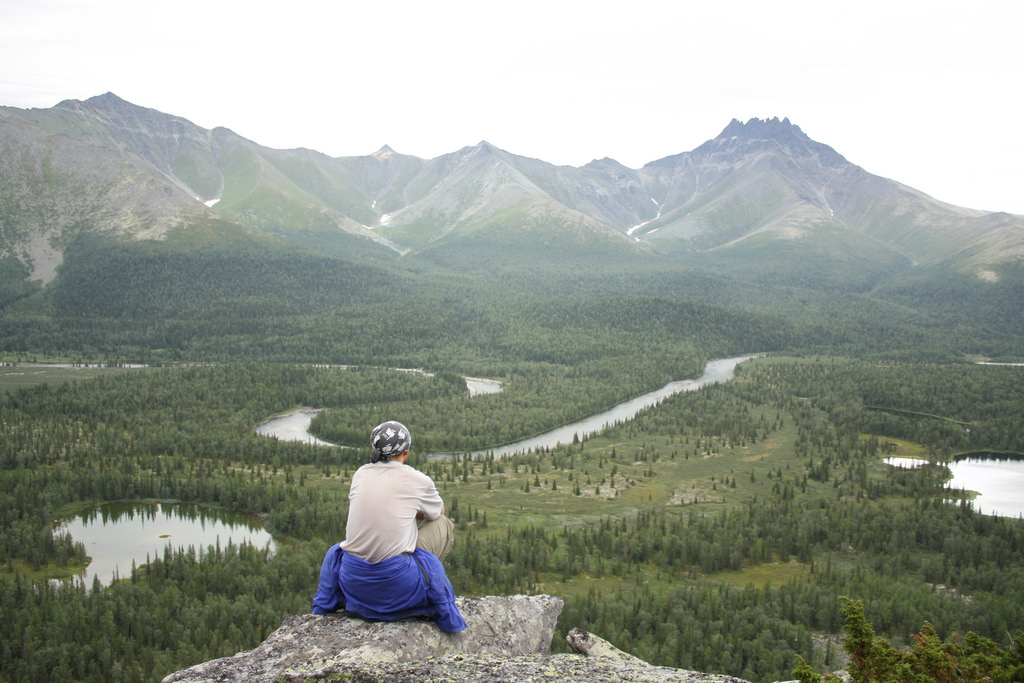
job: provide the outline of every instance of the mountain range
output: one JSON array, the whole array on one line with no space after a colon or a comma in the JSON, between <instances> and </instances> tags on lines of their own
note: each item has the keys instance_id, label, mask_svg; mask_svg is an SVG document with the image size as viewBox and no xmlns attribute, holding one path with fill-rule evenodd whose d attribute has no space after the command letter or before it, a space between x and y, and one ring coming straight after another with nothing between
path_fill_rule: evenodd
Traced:
<instances>
[{"instance_id":1,"label":"mountain range","mask_svg":"<svg viewBox=\"0 0 1024 683\"><path fill-rule=\"evenodd\" d=\"M829 146L812 140L787 119L731 121L719 135L691 151L671 155L632 170L607 157L576 168L518 156L485 142L428 160L398 153L386 146L369 156L334 158L309 149L280 150L263 147L224 128L204 129L180 117L137 106L109 93L82 101L67 100L49 109L0 108L0 254L23 262L31 278L46 283L54 277L65 247L78 233L93 232L131 240L166 239L176 231L199 228L307 245L341 256L358 249L352 237L402 253L428 254L474 240L554 242L624 251L649 250L688 259L768 259L777 251L802 253L807 260L834 259L892 272L915 265L943 264L992 278L1000 266L1024 261L1024 217L955 207L855 166Z\"/></svg>"},{"instance_id":2,"label":"mountain range","mask_svg":"<svg viewBox=\"0 0 1024 683\"><path fill-rule=\"evenodd\" d=\"M47 349L54 356L187 359L255 357L291 360L464 366L468 358L555 359L572 366L582 357L621 353L629 343L692 340L707 354L792 349L924 355L931 357L1024 357L1024 216L959 208L863 170L786 119L730 121L720 134L691 151L670 155L633 170L607 157L575 168L520 156L483 142L429 160L402 154L386 146L368 156L334 157L309 149L268 149L225 128L204 129L181 117L138 106L109 93L44 109L0 108L0 350L17 357ZM383 310L417 323L417 339L392 340L377 315ZM586 336L593 348L585 353L571 346Z\"/></svg>"}]
</instances>

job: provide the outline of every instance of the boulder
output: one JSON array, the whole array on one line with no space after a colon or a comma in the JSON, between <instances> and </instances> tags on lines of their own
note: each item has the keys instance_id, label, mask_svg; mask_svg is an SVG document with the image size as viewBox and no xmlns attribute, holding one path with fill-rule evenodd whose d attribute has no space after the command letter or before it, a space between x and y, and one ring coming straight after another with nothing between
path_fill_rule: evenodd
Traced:
<instances>
[{"instance_id":1,"label":"boulder","mask_svg":"<svg viewBox=\"0 0 1024 683\"><path fill-rule=\"evenodd\" d=\"M734 678L652 666L615 648L610 643L577 628L566 637L573 654L550 654L550 644L563 601L554 595L513 596L459 597L456 601L469 627L458 634L444 633L432 621L415 619L392 622L373 622L341 614L291 616L256 649L197 665L165 677L163 683L236 682L263 682L325 680L416 682L435 680L462 682L549 680L585 680L591 683L618 681L680 681L716 683L746 683Z\"/></svg>"}]
</instances>

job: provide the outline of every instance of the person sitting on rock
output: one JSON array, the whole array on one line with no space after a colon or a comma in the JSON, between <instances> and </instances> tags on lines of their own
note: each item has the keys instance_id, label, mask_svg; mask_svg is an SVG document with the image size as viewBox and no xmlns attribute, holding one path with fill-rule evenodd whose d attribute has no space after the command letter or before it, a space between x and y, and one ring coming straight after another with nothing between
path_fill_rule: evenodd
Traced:
<instances>
[{"instance_id":1,"label":"person sitting on rock","mask_svg":"<svg viewBox=\"0 0 1024 683\"><path fill-rule=\"evenodd\" d=\"M455 602L455 593L442 564L453 545L454 525L444 514L444 505L432 478L406 464L412 442L409 430L400 422L388 421L377 426L371 433L372 461L360 467L353 476L350 487L346 539L328 549L322 564L318 590L313 600L313 614L326 614L342 610L367 619L391 621L414 616L432 618L443 631L455 633L468 627Z\"/></svg>"}]
</instances>

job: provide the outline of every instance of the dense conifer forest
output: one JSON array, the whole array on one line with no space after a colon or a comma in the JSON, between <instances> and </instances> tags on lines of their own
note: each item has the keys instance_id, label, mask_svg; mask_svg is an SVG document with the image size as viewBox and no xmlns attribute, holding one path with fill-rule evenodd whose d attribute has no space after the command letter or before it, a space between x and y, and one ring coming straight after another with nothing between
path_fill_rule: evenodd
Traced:
<instances>
[{"instance_id":1,"label":"dense conifer forest","mask_svg":"<svg viewBox=\"0 0 1024 683\"><path fill-rule=\"evenodd\" d=\"M368 455L366 440L372 426L388 418L404 421L414 433L413 463L435 478L459 531L446 567L459 594L552 593L566 599L553 647L579 625L649 662L770 682L843 668L844 597L861 603L872 628L900 648L927 623L939 639L972 632L1013 654L1024 608L1024 521L978 514L965 493L944 489L950 459L968 452L1024 454L1024 368L976 364L977 358L1021 359L1019 272L1010 268L997 291L969 283L920 295L921 282L905 281L864 293L826 281L774 282L658 258L579 251L568 261L552 245L431 251L401 262L369 249L358 262L291 249L139 242L131 245L83 237L68 248L58 279L44 289L22 282L23 273L0 273L8 295L0 312L0 360L113 364L109 369L0 366L0 681L152 681L182 667L254 647L289 614L308 612L323 551L344 536L349 478ZM88 549L54 525L104 502L178 502L258 516L276 540L276 551L244 545L166 548L107 586L68 581L88 563ZM630 421L552 448L499 460L489 449L564 425L675 380L699 376L707 359L757 353L729 382L674 396ZM269 417L304 406L319 409L311 431L339 448L262 438L254 428ZM501 393L469 396L465 375L500 381ZM914 456L929 463L911 471L884 464L889 456ZM978 304L953 316L962 296ZM826 272L802 270L800 278L827 278Z\"/></svg>"},{"instance_id":2,"label":"dense conifer forest","mask_svg":"<svg viewBox=\"0 0 1024 683\"><path fill-rule=\"evenodd\" d=\"M737 675L757 682L787 678L801 657L821 671L841 667L842 595L862 600L875 628L900 643L928 621L939 634L976 632L1001 644L1019 628L1024 595L1024 528L1020 521L977 514L967 503L945 504L943 459L964 450L1024 451L1019 425L1024 398L1019 368L957 364L898 364L831 357L796 359L769 356L740 366L736 380L673 398L599 437L503 460L462 456L416 462L436 479L458 528L458 542L446 566L460 594L549 592L566 598L555 647L569 628L583 626L653 663ZM454 375L403 373L388 368L334 368L291 364L211 364L202 366L115 370L99 378L11 390L0 403L5 436L0 454L3 676L5 680L154 680L177 668L255 646L289 614L307 612L323 550L343 536L348 477L367 457L362 433L379 415L400 413L414 431L417 449L474 448L501 422L514 422L521 433L535 433L575 415L524 409L549 397L539 378L510 372L503 393L469 398ZM261 515L279 542L276 554L248 546L171 549L107 588L41 580L72 572L85 561L85 549L72 538L53 536L54 520L104 501L184 501ZM301 405L324 407L321 436L333 435L354 448L315 447L258 436L253 427L267 416ZM882 463L883 456L905 451L934 461L920 470L898 470ZM576 379L542 372L543 380L572 392ZM589 399L576 405L578 415L593 408Z\"/></svg>"}]
</instances>

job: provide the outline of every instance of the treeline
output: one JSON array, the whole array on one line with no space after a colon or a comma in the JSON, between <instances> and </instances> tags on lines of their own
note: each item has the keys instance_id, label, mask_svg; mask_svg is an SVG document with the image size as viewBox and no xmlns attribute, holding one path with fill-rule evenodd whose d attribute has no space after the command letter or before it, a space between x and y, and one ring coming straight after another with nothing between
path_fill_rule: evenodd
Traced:
<instances>
[{"instance_id":1,"label":"treeline","mask_svg":"<svg viewBox=\"0 0 1024 683\"><path fill-rule=\"evenodd\" d=\"M968 329L997 331L1019 341L1024 332L1024 297L1021 292L1024 285L1024 266L1007 263L1000 266L997 281L985 281L972 272L951 272L948 268L936 267L917 268L879 288L875 293L879 299L890 301L925 312L946 330L958 335ZM975 342L985 347L987 334L980 334ZM965 345L964 352L977 353L978 349Z\"/></svg>"}]
</instances>

